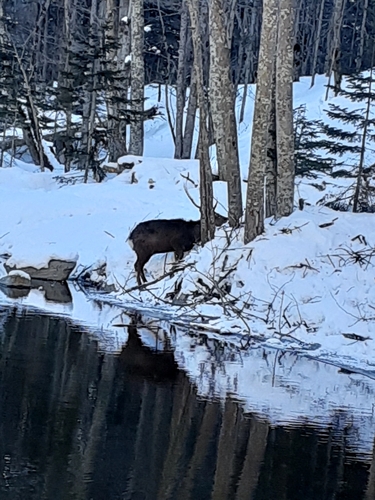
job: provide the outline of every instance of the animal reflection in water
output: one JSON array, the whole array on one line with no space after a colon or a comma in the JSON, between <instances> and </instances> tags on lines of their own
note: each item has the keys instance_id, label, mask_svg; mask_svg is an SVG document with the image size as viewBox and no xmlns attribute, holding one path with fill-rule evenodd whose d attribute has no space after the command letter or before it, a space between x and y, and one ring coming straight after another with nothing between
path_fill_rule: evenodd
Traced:
<instances>
[{"instance_id":1,"label":"animal reflection in water","mask_svg":"<svg viewBox=\"0 0 375 500\"><path fill-rule=\"evenodd\" d=\"M136 376L143 377L156 381L172 380L176 379L179 372L177 364L175 361L173 352L170 350L154 350L144 345L141 340L137 331L137 325L140 325L140 318L134 314L128 327L128 332L129 338L119 357L120 371Z\"/></svg>"}]
</instances>

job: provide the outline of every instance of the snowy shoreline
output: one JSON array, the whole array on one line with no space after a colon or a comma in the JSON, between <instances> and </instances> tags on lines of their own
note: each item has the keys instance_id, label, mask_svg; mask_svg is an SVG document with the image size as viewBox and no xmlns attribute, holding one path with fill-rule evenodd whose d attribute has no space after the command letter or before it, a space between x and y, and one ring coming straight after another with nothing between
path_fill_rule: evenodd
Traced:
<instances>
[{"instance_id":1,"label":"snowy shoreline","mask_svg":"<svg viewBox=\"0 0 375 500\"><path fill-rule=\"evenodd\" d=\"M349 369L373 373L375 368L375 218L373 214L357 214L334 211L317 203L323 192L315 187L325 183L324 194L334 192L335 186L329 185L327 176L297 179L296 198L308 200L303 210L296 209L291 216L277 221L267 220L264 233L245 247L241 228L234 231L226 225L216 231L216 238L203 247L195 247L183 260L180 271L153 284L144 290L134 289L137 285L134 270L135 254L126 241L130 232L139 221L156 218L182 218L193 221L199 218L198 210L187 197L183 187L188 187L191 196L199 202L198 176L198 161L145 157L128 157L136 166L118 175L109 175L103 183L61 182L71 178L72 174L40 172L34 167L19 162L12 168L0 168L0 209L5 216L2 221L0 233L0 254L19 267L29 265L37 267L47 263L53 257L78 260L72 279L78 278L84 270L93 283L114 289L110 299L141 310L169 310L168 316L185 315L196 316L191 326L196 329L204 329L207 335L225 335L240 345L243 335L260 340L276 348L305 351L319 359L324 359ZM173 255L154 255L145 267L148 281L156 280L171 269ZM226 205L226 187L224 182L214 182L214 195L219 201L218 209ZM186 186L186 176L193 181ZM1 265L0 274L6 274ZM125 295L124 290L133 290Z\"/></svg>"},{"instance_id":2,"label":"snowy shoreline","mask_svg":"<svg viewBox=\"0 0 375 500\"><path fill-rule=\"evenodd\" d=\"M372 449L374 423L375 319L375 215L334 211L322 205L352 181L345 179L334 181L323 173L314 178L296 178L296 208L300 197L305 200L304 208L277 222L266 220L266 232L248 245L243 244L242 229L233 231L226 225L217 230L215 239L203 248L197 246L182 261L183 270L150 286L150 290L123 292L137 286L134 270L135 255L126 241L131 230L142 220L180 217L189 220L197 220L200 214L184 193L184 177L192 180L187 187L193 199L199 203L198 164L195 160L173 160L173 147L167 122L159 118L146 126L144 158L126 158L136 164L132 170L107 177L104 182L83 184L73 173L64 175L58 164L55 173L42 173L31 165L15 160L13 168L0 168L0 257L18 265L44 266L52 257L78 260L73 280L85 272L94 283L115 289L110 295L90 294L90 300L72 283L68 284L73 299L65 303L50 302L42 290L32 289L27 296L16 300L0 295L0 304L34 308L72 319L97 340L100 349L118 353L127 342L126 309L141 311L145 321L165 330L171 337L178 365L188 373L202 397L223 397L231 395L243 402L244 408L270 420L275 425L285 422L309 422L350 427L352 448L369 455ZM322 113L325 78L318 78L316 86L309 90L309 79L295 85L295 104L308 101L309 117L320 118ZM252 100L248 98L247 121L239 126L239 145L245 198L252 109ZM173 265L173 256L157 255L145 265L148 281L159 278ZM219 201L218 210L225 216L226 188L223 182L214 182L214 196ZM146 326L139 329L143 342L151 347L156 345ZM177 333L169 332L172 322ZM0 264L0 275L6 272Z\"/></svg>"}]
</instances>

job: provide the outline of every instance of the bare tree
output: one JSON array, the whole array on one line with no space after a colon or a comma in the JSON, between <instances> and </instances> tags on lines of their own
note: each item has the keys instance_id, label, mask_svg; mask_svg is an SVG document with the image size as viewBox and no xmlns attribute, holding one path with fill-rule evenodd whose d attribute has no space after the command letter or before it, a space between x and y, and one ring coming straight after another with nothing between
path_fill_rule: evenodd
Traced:
<instances>
[{"instance_id":1,"label":"bare tree","mask_svg":"<svg viewBox=\"0 0 375 500\"><path fill-rule=\"evenodd\" d=\"M368 88L367 100L366 105L365 118L363 124L362 134L361 141L361 148L358 169L357 177L354 195L353 200L353 212L357 212L358 210L360 198L361 188L362 183L364 174L363 174L365 158L366 146L366 142L368 138L369 120L372 102L373 92L372 94L373 82L373 65L375 53L375 44L373 48L372 62L369 79Z\"/></svg>"},{"instance_id":2,"label":"bare tree","mask_svg":"<svg viewBox=\"0 0 375 500\"><path fill-rule=\"evenodd\" d=\"M266 162L268 139L269 112L271 104L274 63L274 55L276 51L276 33L278 6L278 0L263 0L263 14L258 69L251 148L246 205L244 242L248 243L264 231L264 200L265 178L264 171Z\"/></svg>"},{"instance_id":3,"label":"bare tree","mask_svg":"<svg viewBox=\"0 0 375 500\"><path fill-rule=\"evenodd\" d=\"M126 138L126 122L123 117L125 109L128 91L130 71L125 59L129 56L130 50L130 42L129 25L127 21L129 14L129 0L120 0L117 8L115 0L107 0L106 15L107 26L108 28L106 33L108 44L111 48L108 50L107 57L108 68L112 71L115 77L108 87L106 99L108 122L108 147L109 161L115 161L121 156L125 155L127 151ZM113 43L117 40L117 46Z\"/></svg>"},{"instance_id":4,"label":"bare tree","mask_svg":"<svg viewBox=\"0 0 375 500\"><path fill-rule=\"evenodd\" d=\"M141 156L143 154L144 140L144 124L143 119L144 97L144 86L145 82L143 49L144 45L144 15L143 0L132 0L131 5L131 109L135 112L130 127L130 140L129 151L133 154Z\"/></svg>"},{"instance_id":5,"label":"bare tree","mask_svg":"<svg viewBox=\"0 0 375 500\"><path fill-rule=\"evenodd\" d=\"M193 66L190 81L190 85L188 102L187 109L185 126L183 139L182 158L184 159L188 159L191 157L192 145L193 141L195 124L198 98L197 95L197 89L196 72Z\"/></svg>"},{"instance_id":6,"label":"bare tree","mask_svg":"<svg viewBox=\"0 0 375 500\"><path fill-rule=\"evenodd\" d=\"M278 50L276 61L276 132L277 154L277 193L276 214L277 218L290 215L293 211L294 191L294 179L295 175L294 162L293 110L293 29L294 13L293 4L294 0L280 0L279 6L278 27L278 38L277 42Z\"/></svg>"},{"instance_id":7,"label":"bare tree","mask_svg":"<svg viewBox=\"0 0 375 500\"><path fill-rule=\"evenodd\" d=\"M182 158L183 148L183 120L186 95L186 60L188 41L188 13L185 1L183 1L181 8L180 35L179 41L178 58L177 78L176 85L176 112L175 135L175 149L174 158ZM194 120L195 118L195 112L194 114Z\"/></svg>"},{"instance_id":8,"label":"bare tree","mask_svg":"<svg viewBox=\"0 0 375 500\"><path fill-rule=\"evenodd\" d=\"M365 43L366 33L366 24L368 12L369 2L368 0L363 0L363 10L361 27L360 34L360 41L358 54L357 59L356 70L359 71L361 67L363 56Z\"/></svg>"},{"instance_id":9,"label":"bare tree","mask_svg":"<svg viewBox=\"0 0 375 500\"><path fill-rule=\"evenodd\" d=\"M204 82L202 40L199 18L200 12L199 0L187 0L191 24L194 53L194 64L197 77L197 89L199 108L199 147L200 175L201 239L203 245L214 237L215 228L214 221L213 196L212 175L209 157L209 147L207 122L208 118L207 107L207 102L204 87Z\"/></svg>"},{"instance_id":10,"label":"bare tree","mask_svg":"<svg viewBox=\"0 0 375 500\"><path fill-rule=\"evenodd\" d=\"M274 57L274 63L273 78L271 88L271 100L269 109L267 142L267 151L265 165L265 178L266 182L265 191L265 217L276 216L277 180L277 163L278 157L276 139L276 61L276 54Z\"/></svg>"},{"instance_id":11,"label":"bare tree","mask_svg":"<svg viewBox=\"0 0 375 500\"><path fill-rule=\"evenodd\" d=\"M334 71L335 80L335 84L341 80L341 72L339 66L339 60L341 53L340 44L341 34L341 30L346 2L346 0L334 0L334 7L331 22L330 29L328 33L328 40L325 67L326 65L326 72L329 78L326 95L326 100L328 97L329 87L332 74ZM339 85L335 85L335 87L339 87Z\"/></svg>"},{"instance_id":12,"label":"bare tree","mask_svg":"<svg viewBox=\"0 0 375 500\"><path fill-rule=\"evenodd\" d=\"M222 0L210 0L209 11L210 33L210 104L217 154L219 178L227 181L228 191L228 214L229 222L232 227L237 227L242 216L242 204L241 181L239 162L235 110L235 97L231 74L231 66L229 44L224 18L224 9Z\"/></svg>"},{"instance_id":13,"label":"bare tree","mask_svg":"<svg viewBox=\"0 0 375 500\"><path fill-rule=\"evenodd\" d=\"M26 145L28 146L31 155L35 164L40 166L42 172L46 168L52 171L53 168L46 155L43 147L41 129L37 107L35 106L32 88L23 62L19 52L15 44L13 44L13 48L16 59L23 78L23 86L25 91L26 99L24 106L20 101L18 104L18 114L21 119L21 124Z\"/></svg>"},{"instance_id":14,"label":"bare tree","mask_svg":"<svg viewBox=\"0 0 375 500\"><path fill-rule=\"evenodd\" d=\"M100 60L93 56L87 68L89 76L84 93L84 98L82 120L82 135L81 146L83 157L83 166L85 171L84 180L87 183L89 170L92 165L93 156L94 152L93 147L93 135L95 127L96 108L98 93L98 76L100 65ZM90 33L89 48L91 55L95 52L98 41L99 25L98 27L99 17L98 12L100 0L92 0L90 14Z\"/></svg>"},{"instance_id":15,"label":"bare tree","mask_svg":"<svg viewBox=\"0 0 375 500\"><path fill-rule=\"evenodd\" d=\"M251 6L250 21L241 29L249 34L246 38L246 58L244 66L244 84L239 121L243 123L247 97L248 85L253 79L255 71L255 62L256 42L259 38L258 29L258 22L261 10L260 8L261 0L255 0ZM246 23L247 18L245 10L243 22L241 23ZM237 83L239 83L239 77Z\"/></svg>"},{"instance_id":16,"label":"bare tree","mask_svg":"<svg viewBox=\"0 0 375 500\"><path fill-rule=\"evenodd\" d=\"M72 156L71 152L72 146L72 138L73 134L72 129L73 125L72 120L72 116L73 112L72 107L72 101L71 97L73 84L72 80L71 55L69 49L70 45L73 43L72 34L76 25L77 6L75 4L75 0L64 0L63 18L64 16L63 25L62 50L61 60L62 58L62 74L60 78L59 88L61 99L64 92L67 96L65 102L66 130L64 136L64 145L63 149L64 155L64 171L69 172L71 168Z\"/></svg>"},{"instance_id":17,"label":"bare tree","mask_svg":"<svg viewBox=\"0 0 375 500\"><path fill-rule=\"evenodd\" d=\"M317 25L315 30L315 40L313 52L312 69L312 74L311 87L314 85L315 79L318 56L319 47L321 42L321 34L323 18L323 14L324 10L325 0L320 0L320 4L316 3L319 10L319 13L317 17Z\"/></svg>"}]
</instances>

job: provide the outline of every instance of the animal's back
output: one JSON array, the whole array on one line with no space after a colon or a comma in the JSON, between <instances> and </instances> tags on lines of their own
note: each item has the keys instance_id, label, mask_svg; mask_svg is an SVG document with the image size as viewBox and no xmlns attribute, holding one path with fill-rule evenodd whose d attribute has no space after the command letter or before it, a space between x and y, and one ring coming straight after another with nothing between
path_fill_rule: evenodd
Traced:
<instances>
[{"instance_id":1,"label":"animal's back","mask_svg":"<svg viewBox=\"0 0 375 500\"><path fill-rule=\"evenodd\" d=\"M180 242L182 248L187 250L192 248L193 244L199 241L200 229L200 225L199 221L187 221L183 219L161 219L145 221L140 223L131 231L128 240L131 248L135 250L140 249L146 250L146 248L155 253L164 253L174 250L173 246L171 242L176 241Z\"/></svg>"}]
</instances>

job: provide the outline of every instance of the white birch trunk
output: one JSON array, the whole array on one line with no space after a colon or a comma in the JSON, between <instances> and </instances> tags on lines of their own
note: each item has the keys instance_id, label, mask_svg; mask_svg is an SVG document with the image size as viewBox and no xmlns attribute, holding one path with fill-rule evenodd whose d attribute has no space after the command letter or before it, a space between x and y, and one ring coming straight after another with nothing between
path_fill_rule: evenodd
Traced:
<instances>
[{"instance_id":1,"label":"white birch trunk","mask_svg":"<svg viewBox=\"0 0 375 500\"><path fill-rule=\"evenodd\" d=\"M293 0L280 0L279 14L278 41L277 45L278 49L276 64L276 132L277 154L277 186L276 217L289 216L293 212L295 170L294 165L293 109L293 42L294 38L293 34L294 18Z\"/></svg>"},{"instance_id":2,"label":"white birch trunk","mask_svg":"<svg viewBox=\"0 0 375 500\"><path fill-rule=\"evenodd\" d=\"M276 51L276 33L278 6L278 0L263 0L263 12L256 91L250 159L246 205L244 242L248 243L264 231L264 193L265 173L268 139L268 126L274 63L274 55Z\"/></svg>"},{"instance_id":3,"label":"white birch trunk","mask_svg":"<svg viewBox=\"0 0 375 500\"><path fill-rule=\"evenodd\" d=\"M200 171L200 189L201 231L201 239L203 245L214 237L215 228L214 221L213 196L212 175L209 157L208 132L207 121L208 114L207 111L207 105L204 88L202 39L200 29L199 15L200 11L199 6L199 0L187 0L191 23L192 35L194 51L194 62L197 80L197 90L200 115L199 149Z\"/></svg>"},{"instance_id":4,"label":"white birch trunk","mask_svg":"<svg viewBox=\"0 0 375 500\"><path fill-rule=\"evenodd\" d=\"M131 154L142 156L143 152L144 132L143 112L144 106L144 58L143 54L144 42L144 21L143 0L132 0L131 5L131 108L135 113L130 128L130 141L129 150Z\"/></svg>"},{"instance_id":5,"label":"white birch trunk","mask_svg":"<svg viewBox=\"0 0 375 500\"><path fill-rule=\"evenodd\" d=\"M129 80L129 71L127 65L125 65L125 58L130 54L130 46L129 27L122 19L129 15L129 4L128 0L121 0L117 9L115 0L107 0L106 13L107 24L109 28L106 36L118 41L118 48L110 50L107 57L107 63L111 69L116 75L116 79L115 83L111 85L107 92L106 100L108 119L108 145L109 161L117 161L118 158L126 154L127 150L126 139L126 124L122 114L126 107L125 102L128 94ZM124 103L120 102L123 98Z\"/></svg>"},{"instance_id":6,"label":"white birch trunk","mask_svg":"<svg viewBox=\"0 0 375 500\"><path fill-rule=\"evenodd\" d=\"M237 132L235 113L235 101L234 90L231 75L231 64L229 46L225 26L223 0L210 0L209 11L210 39L210 80L209 91L211 111L217 155L219 178L227 181L228 195L228 214L229 222L232 227L238 226L242 213L242 205L241 182L238 153Z\"/></svg>"}]
</instances>

